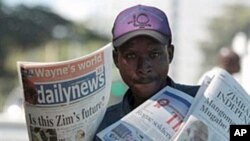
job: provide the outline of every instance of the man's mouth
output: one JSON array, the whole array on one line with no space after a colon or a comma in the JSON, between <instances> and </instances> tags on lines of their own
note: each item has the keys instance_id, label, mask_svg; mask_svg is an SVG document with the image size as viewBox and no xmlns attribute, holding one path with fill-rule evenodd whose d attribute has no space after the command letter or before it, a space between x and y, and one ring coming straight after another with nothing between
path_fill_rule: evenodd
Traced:
<instances>
[{"instance_id":1,"label":"man's mouth","mask_svg":"<svg viewBox=\"0 0 250 141\"><path fill-rule=\"evenodd\" d=\"M140 79L136 79L135 82L135 83L140 84L148 84L153 82L155 80L152 78L138 78Z\"/></svg>"}]
</instances>

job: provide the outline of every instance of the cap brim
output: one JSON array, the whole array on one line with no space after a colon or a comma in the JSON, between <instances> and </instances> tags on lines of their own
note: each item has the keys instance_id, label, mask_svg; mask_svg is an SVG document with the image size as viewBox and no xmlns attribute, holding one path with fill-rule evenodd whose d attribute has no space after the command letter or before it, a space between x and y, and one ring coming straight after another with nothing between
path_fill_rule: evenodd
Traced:
<instances>
[{"instance_id":1,"label":"cap brim","mask_svg":"<svg viewBox=\"0 0 250 141\"><path fill-rule=\"evenodd\" d=\"M167 44L168 42L168 41L167 37L156 31L152 30L136 30L138 31L134 31L126 34L122 36L117 39L113 40L113 46L116 47L120 46L132 38L133 38L140 35L144 35L149 36L155 39L161 43L163 44Z\"/></svg>"}]
</instances>

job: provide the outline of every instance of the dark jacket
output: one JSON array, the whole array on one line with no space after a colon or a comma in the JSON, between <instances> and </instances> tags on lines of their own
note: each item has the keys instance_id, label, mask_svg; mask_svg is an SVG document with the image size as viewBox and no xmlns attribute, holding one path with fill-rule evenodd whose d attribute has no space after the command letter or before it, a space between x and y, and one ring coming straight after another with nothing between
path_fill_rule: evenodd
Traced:
<instances>
[{"instance_id":1,"label":"dark jacket","mask_svg":"<svg viewBox=\"0 0 250 141\"><path fill-rule=\"evenodd\" d=\"M122 101L119 103L112 106L108 108L102 121L97 131L97 133L119 120L134 109L137 108L132 106L134 101L133 99L131 90L129 88L125 94ZM184 85L175 83L172 79L168 77L167 80L168 81L167 84L171 87L177 89L186 93L192 96L193 97L195 96L200 86L196 86Z\"/></svg>"}]
</instances>

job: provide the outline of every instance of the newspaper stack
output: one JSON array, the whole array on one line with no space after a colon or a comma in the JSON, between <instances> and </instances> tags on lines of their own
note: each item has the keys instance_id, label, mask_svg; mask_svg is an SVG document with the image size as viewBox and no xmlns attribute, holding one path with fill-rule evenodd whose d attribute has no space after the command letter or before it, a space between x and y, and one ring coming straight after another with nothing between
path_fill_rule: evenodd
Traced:
<instances>
[{"instance_id":1,"label":"newspaper stack","mask_svg":"<svg viewBox=\"0 0 250 141\"><path fill-rule=\"evenodd\" d=\"M103 141L169 141L172 137L178 130L184 119L191 105L193 98L187 94L180 91L167 86L160 91L150 99L145 102L116 123L108 127L99 133L98 132L98 137Z\"/></svg>"},{"instance_id":2,"label":"newspaper stack","mask_svg":"<svg viewBox=\"0 0 250 141\"><path fill-rule=\"evenodd\" d=\"M211 78L208 77L204 80L202 85L194 100L194 102L191 107L184 124L174 139L176 141L199 141L229 141L230 133L230 125L236 125L240 124L245 125L250 125L250 98L246 91L242 87L230 74L223 70L221 70Z\"/></svg>"},{"instance_id":3,"label":"newspaper stack","mask_svg":"<svg viewBox=\"0 0 250 141\"><path fill-rule=\"evenodd\" d=\"M225 71L221 70L212 78L206 78L200 88L195 98L194 99L187 94L167 86L150 99L145 102L122 119L98 133L99 139L103 141L167 141L171 140L178 141L225 141L229 140L229 127L233 124L250 124L250 97L232 76Z\"/></svg>"}]
</instances>

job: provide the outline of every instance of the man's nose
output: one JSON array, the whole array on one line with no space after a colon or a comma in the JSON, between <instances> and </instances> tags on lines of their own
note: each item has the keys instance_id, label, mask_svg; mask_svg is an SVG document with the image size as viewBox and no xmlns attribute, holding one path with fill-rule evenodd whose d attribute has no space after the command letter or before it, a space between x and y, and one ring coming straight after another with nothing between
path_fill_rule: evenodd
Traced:
<instances>
[{"instance_id":1,"label":"man's nose","mask_svg":"<svg viewBox=\"0 0 250 141\"><path fill-rule=\"evenodd\" d=\"M138 60L137 69L139 73L143 74L147 74L151 72L152 70L152 64L149 59L150 58L143 57L139 57Z\"/></svg>"}]
</instances>

